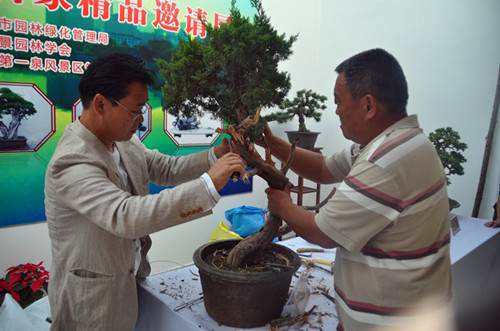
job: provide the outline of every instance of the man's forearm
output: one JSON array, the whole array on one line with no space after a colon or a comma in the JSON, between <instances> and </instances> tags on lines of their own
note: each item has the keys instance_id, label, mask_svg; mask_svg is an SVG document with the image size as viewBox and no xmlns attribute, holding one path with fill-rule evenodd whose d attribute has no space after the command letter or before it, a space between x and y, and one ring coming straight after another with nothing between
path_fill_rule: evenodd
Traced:
<instances>
[{"instance_id":1,"label":"man's forearm","mask_svg":"<svg viewBox=\"0 0 500 331\"><path fill-rule=\"evenodd\" d=\"M296 234L308 241L326 248L330 248L338 246L337 243L330 238L320 230L315 221L315 213L308 211L301 207L293 204L290 208L287 208L283 215L286 222Z\"/></svg>"},{"instance_id":2,"label":"man's forearm","mask_svg":"<svg viewBox=\"0 0 500 331\"><path fill-rule=\"evenodd\" d=\"M321 154L303 148L297 147L295 151L295 156L291 166L291 170L300 176L318 183L329 183L333 182L333 177L326 168L324 158ZM286 162L289 156L291 149L291 144L274 135L269 143L270 152L282 162Z\"/></svg>"}]
</instances>

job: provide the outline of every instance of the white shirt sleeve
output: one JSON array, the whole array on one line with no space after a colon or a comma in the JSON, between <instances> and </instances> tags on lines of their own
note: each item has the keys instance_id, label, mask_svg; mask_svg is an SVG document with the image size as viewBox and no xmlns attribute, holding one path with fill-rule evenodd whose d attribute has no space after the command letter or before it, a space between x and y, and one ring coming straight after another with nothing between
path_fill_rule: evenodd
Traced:
<instances>
[{"instance_id":1,"label":"white shirt sleeve","mask_svg":"<svg viewBox=\"0 0 500 331\"><path fill-rule=\"evenodd\" d=\"M220 197L221 197L217 190L216 191L215 185L214 185L212 180L208 174L209 173L205 173L199 178L201 178L207 189L211 195L215 202L219 201Z\"/></svg>"},{"instance_id":2,"label":"white shirt sleeve","mask_svg":"<svg viewBox=\"0 0 500 331\"><path fill-rule=\"evenodd\" d=\"M215 154L214 147L213 147L209 149L208 154L208 158L209 166L211 167L217 160L218 159L216 155Z\"/></svg>"}]
</instances>

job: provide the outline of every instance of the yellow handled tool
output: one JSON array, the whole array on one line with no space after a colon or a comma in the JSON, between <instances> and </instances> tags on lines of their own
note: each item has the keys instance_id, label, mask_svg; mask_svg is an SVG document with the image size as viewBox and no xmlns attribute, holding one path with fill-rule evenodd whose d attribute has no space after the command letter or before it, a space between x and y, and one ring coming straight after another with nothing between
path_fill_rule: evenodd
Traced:
<instances>
[{"instance_id":1,"label":"yellow handled tool","mask_svg":"<svg viewBox=\"0 0 500 331\"><path fill-rule=\"evenodd\" d=\"M314 258L308 259L302 258L302 259L305 263L314 264L319 264L323 265L330 266L330 267L334 265L334 261L327 260L323 259L318 259Z\"/></svg>"}]
</instances>

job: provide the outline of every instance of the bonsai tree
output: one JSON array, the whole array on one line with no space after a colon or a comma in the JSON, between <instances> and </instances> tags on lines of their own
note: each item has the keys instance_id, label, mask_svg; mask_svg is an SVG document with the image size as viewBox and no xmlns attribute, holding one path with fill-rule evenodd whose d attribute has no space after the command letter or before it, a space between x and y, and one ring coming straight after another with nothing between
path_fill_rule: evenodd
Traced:
<instances>
[{"instance_id":1,"label":"bonsai tree","mask_svg":"<svg viewBox=\"0 0 500 331\"><path fill-rule=\"evenodd\" d=\"M461 152L465 151L468 145L460 141L461 138L458 132L449 127L444 128L439 128L429 134L429 139L434 145L441 161L443 165L447 182L449 186L450 182L449 176L453 175L464 175L464 170L461 164L467 161ZM450 206L450 210L459 207L460 203L453 199L449 199Z\"/></svg>"},{"instance_id":2,"label":"bonsai tree","mask_svg":"<svg viewBox=\"0 0 500 331\"><path fill-rule=\"evenodd\" d=\"M207 110L215 118L222 119L229 127L217 131L231 134L234 152L238 152L253 169L248 175L260 175L272 188L283 189L290 184L285 174L293 157L293 152L284 168L279 170L274 167L269 154L265 161L256 151L252 144L262 136L263 122L260 118L260 109L281 104L290 89L290 78L287 73L278 70L278 63L288 58L292 52L291 47L297 37L280 35L272 26L262 7L260 0L250 0L257 12L252 20L241 15L233 0L231 4L230 22L216 29L206 23L207 37L204 41L189 38L181 43L169 62L160 59L156 61L165 80L163 91L166 111L177 117L193 117ZM246 256L258 249L267 246L276 235L281 224L281 219L270 215L263 230L255 236L248 237L230 252L227 263L233 269L239 267Z\"/></svg>"},{"instance_id":3,"label":"bonsai tree","mask_svg":"<svg viewBox=\"0 0 500 331\"><path fill-rule=\"evenodd\" d=\"M244 120L249 115L253 116L259 108L279 105L290 89L290 79L288 73L278 71L277 66L280 61L288 58L291 53L291 47L297 36L288 38L275 32L261 6L260 0L250 0L257 11L253 21L241 15L233 0L231 10L231 21L217 29L207 24L207 37L205 41L190 38L181 42L169 63L161 59L156 61L165 80L163 89L164 101L168 112L177 117L181 115L192 117L206 111L210 112L214 117L227 121L229 125L235 126Z\"/></svg>"},{"instance_id":4,"label":"bonsai tree","mask_svg":"<svg viewBox=\"0 0 500 331\"><path fill-rule=\"evenodd\" d=\"M439 128L429 134L429 138L435 147L439 157L443 165L445 172L447 183L448 186L450 182L449 176L454 174L459 175L464 175L464 170L461 164L467 161L461 152L465 151L468 145L460 141L461 138L458 132L453 130L450 126L445 128Z\"/></svg>"},{"instance_id":5,"label":"bonsai tree","mask_svg":"<svg viewBox=\"0 0 500 331\"><path fill-rule=\"evenodd\" d=\"M284 123L290 121L296 116L298 116L299 122L298 132L306 132L310 131L306 128L305 121L306 118L312 118L319 123L322 113L318 111L326 109L325 101L327 100L327 97L316 93L311 90L306 90L304 89L297 92L296 97L292 100L288 99L284 99L279 108L287 111L285 112L281 112L265 116L266 121L273 121L275 120L279 123Z\"/></svg>"},{"instance_id":6,"label":"bonsai tree","mask_svg":"<svg viewBox=\"0 0 500 331\"><path fill-rule=\"evenodd\" d=\"M26 100L21 96L7 88L0 88L0 139L9 140L14 140L18 138L18 129L22 120L36 113L37 112L32 103ZM11 120L8 126L3 122L3 115L11 115Z\"/></svg>"}]
</instances>

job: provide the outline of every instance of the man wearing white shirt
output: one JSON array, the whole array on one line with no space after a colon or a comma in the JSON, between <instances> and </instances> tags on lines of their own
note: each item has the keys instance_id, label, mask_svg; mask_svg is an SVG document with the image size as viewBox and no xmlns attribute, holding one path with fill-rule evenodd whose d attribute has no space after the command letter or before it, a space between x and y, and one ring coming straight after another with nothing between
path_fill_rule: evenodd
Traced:
<instances>
[{"instance_id":1,"label":"man wearing white shirt","mask_svg":"<svg viewBox=\"0 0 500 331\"><path fill-rule=\"evenodd\" d=\"M137 315L136 278L148 276L150 269L145 255L151 244L149 234L208 214L220 198L218 191L224 186L233 172L244 173L244 164L239 156L229 152L227 142L208 151L180 157L168 156L146 148L134 134L142 121L148 96L147 86L152 82L151 76L140 59L126 54L113 54L95 60L82 75L79 88L84 111L79 119L67 127L48 166L45 185L45 205L53 258L49 288L49 296L54 330L133 330ZM150 181L162 185L175 185L175 188L152 195L147 191Z\"/></svg>"}]
</instances>

